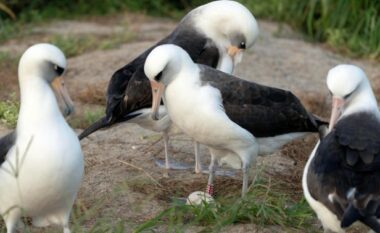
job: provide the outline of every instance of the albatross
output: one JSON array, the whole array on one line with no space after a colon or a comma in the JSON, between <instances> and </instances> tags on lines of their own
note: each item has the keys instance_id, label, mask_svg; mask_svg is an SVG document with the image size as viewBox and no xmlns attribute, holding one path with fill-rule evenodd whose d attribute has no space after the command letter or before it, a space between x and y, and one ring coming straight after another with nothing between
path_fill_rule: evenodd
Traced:
<instances>
[{"instance_id":1,"label":"albatross","mask_svg":"<svg viewBox=\"0 0 380 233\"><path fill-rule=\"evenodd\" d=\"M52 224L62 226L64 233L70 233L68 225L70 213L79 188L84 170L84 161L79 141L75 133L66 122L59 108L57 101L61 101L64 115L69 115L73 110L73 104L65 88L62 76L66 68L66 59L61 50L50 44L36 44L25 51L20 60L18 71L21 100L20 110L16 130L0 139L0 212L4 219L8 233L16 232L16 226L22 223L20 219L23 215L31 217L35 226L44 227ZM53 89L57 96L56 100Z\"/></svg>"},{"instance_id":2,"label":"albatross","mask_svg":"<svg viewBox=\"0 0 380 233\"><path fill-rule=\"evenodd\" d=\"M243 176L242 194L246 193L248 185L248 168L258 154L270 153L278 149L287 142L303 135L307 132L318 132L318 128L325 123L306 111L300 102L291 92L264 86L238 78L204 65L194 63L189 55L181 48L175 45L161 45L153 50L148 56L144 67L145 73L150 80L153 95L152 108L152 118L157 119L157 110L162 97L169 115L174 124L196 141L207 146L211 154L207 192L212 194L216 161L227 157L226 162L235 168L241 167Z\"/></svg>"},{"instance_id":3,"label":"albatross","mask_svg":"<svg viewBox=\"0 0 380 233\"><path fill-rule=\"evenodd\" d=\"M325 232L330 231L341 233L354 222L359 221L371 228L376 232L380 232L380 224L378 220L380 216L380 116L377 103L369 82L363 70L356 66L343 64L332 68L327 74L327 86L332 96L332 110L328 134L318 142L310 156L304 170L302 184L305 197L309 204L316 213L323 226Z\"/></svg>"},{"instance_id":4,"label":"albatross","mask_svg":"<svg viewBox=\"0 0 380 233\"><path fill-rule=\"evenodd\" d=\"M172 33L144 52L139 56L129 63L115 72L110 80L107 91L107 97L106 116L100 119L81 133L78 138L82 139L99 129L111 126L117 123L124 122L137 116L129 113L146 108L150 108L152 99L149 81L145 75L143 68L146 58L151 51L156 47L163 44L175 44L181 47L188 52L193 61L213 67L228 73L232 73L236 65L241 61L243 51L252 47L259 34L258 26L254 17L248 9L238 2L232 1L215 1L196 8L189 12L181 21ZM178 132L177 128L166 122L152 122L150 117L140 112L139 119L134 121L139 125L148 129L163 132L163 136L165 145L165 167L169 170L168 145L169 136L173 131ZM199 146L195 143L195 149L196 161L195 172L199 173L201 170L198 156L199 154ZM169 127L162 127L161 123Z\"/></svg>"}]
</instances>

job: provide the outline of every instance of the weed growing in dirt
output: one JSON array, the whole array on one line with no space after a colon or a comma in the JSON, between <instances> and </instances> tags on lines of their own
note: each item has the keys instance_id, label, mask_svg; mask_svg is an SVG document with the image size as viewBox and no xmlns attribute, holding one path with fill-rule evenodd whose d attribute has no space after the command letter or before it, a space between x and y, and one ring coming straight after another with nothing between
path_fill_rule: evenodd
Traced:
<instances>
[{"instance_id":1,"label":"weed growing in dirt","mask_svg":"<svg viewBox=\"0 0 380 233\"><path fill-rule=\"evenodd\" d=\"M134 231L135 233L148 231L159 226L167 226L169 232L176 232L176 229L183 229L178 232L182 232L184 228L196 225L205 227L202 232L218 232L224 227L232 224L241 223L253 223L262 227L269 225L278 225L286 229L304 229L309 228L313 218L313 213L304 199L297 202L293 201L287 194L279 191L278 184L273 183L270 178L264 179L256 177L249 191L243 199L235 195L224 197L216 197L216 204L206 204L203 206L189 206L182 203L176 202L152 219L138 226Z\"/></svg>"},{"instance_id":2,"label":"weed growing in dirt","mask_svg":"<svg viewBox=\"0 0 380 233\"><path fill-rule=\"evenodd\" d=\"M18 60L19 62L20 56L19 55L9 54L11 53L7 52L0 51L0 66L1 68L5 68L10 70L15 71L17 70Z\"/></svg>"},{"instance_id":3,"label":"weed growing in dirt","mask_svg":"<svg viewBox=\"0 0 380 233\"><path fill-rule=\"evenodd\" d=\"M15 127L17 123L19 109L20 105L15 95L12 95L11 99L10 100L0 101L0 122L11 128L15 128Z\"/></svg>"},{"instance_id":4,"label":"weed growing in dirt","mask_svg":"<svg viewBox=\"0 0 380 233\"><path fill-rule=\"evenodd\" d=\"M106 232L119 233L124 233L126 228L128 228L125 220L117 220L113 217L101 216L101 211L107 204L106 198L101 198L96 202L91 204L91 206L88 206L79 199L77 199L73 207L71 215L70 228L72 232L79 233L102 233ZM63 231L58 227L52 226L47 228L39 228L38 233L60 233ZM25 233L34 232L29 218L24 218L25 226ZM5 226L0 226L0 232L5 232ZM120 194L117 192L113 191L110 196L115 196Z\"/></svg>"},{"instance_id":5,"label":"weed growing in dirt","mask_svg":"<svg viewBox=\"0 0 380 233\"><path fill-rule=\"evenodd\" d=\"M97 107L99 108L94 108L88 109L90 108L85 109L83 113L74 116L68 120L69 124L74 128L86 128L92 124L97 120L101 118L104 114L104 108L102 107Z\"/></svg>"},{"instance_id":6,"label":"weed growing in dirt","mask_svg":"<svg viewBox=\"0 0 380 233\"><path fill-rule=\"evenodd\" d=\"M129 31L122 33L115 33L114 35L110 36L107 38L100 41L98 45L98 48L103 50L112 49L117 47L125 43L134 39L135 37L135 35L131 32L127 32Z\"/></svg>"},{"instance_id":7,"label":"weed growing in dirt","mask_svg":"<svg viewBox=\"0 0 380 233\"><path fill-rule=\"evenodd\" d=\"M49 38L47 42L51 43L62 49L62 50L67 57L72 57L80 55L90 51L101 49L110 49L115 48L120 45L133 39L134 37L132 33L127 31L122 33L116 33L110 36L102 37L91 35L55 35Z\"/></svg>"},{"instance_id":8,"label":"weed growing in dirt","mask_svg":"<svg viewBox=\"0 0 380 233\"><path fill-rule=\"evenodd\" d=\"M90 50L95 48L97 43L95 37L87 35L78 36L60 35L55 35L50 38L48 42L53 44L60 48L64 53L67 57L71 57L79 55L89 51Z\"/></svg>"},{"instance_id":9,"label":"weed growing in dirt","mask_svg":"<svg viewBox=\"0 0 380 233\"><path fill-rule=\"evenodd\" d=\"M11 96L13 92L17 91L18 87L17 71L18 63L20 57L19 54L17 54L6 52L0 51L0 100L3 100L10 97ZM0 32L1 30L1 24L0 26Z\"/></svg>"}]
</instances>

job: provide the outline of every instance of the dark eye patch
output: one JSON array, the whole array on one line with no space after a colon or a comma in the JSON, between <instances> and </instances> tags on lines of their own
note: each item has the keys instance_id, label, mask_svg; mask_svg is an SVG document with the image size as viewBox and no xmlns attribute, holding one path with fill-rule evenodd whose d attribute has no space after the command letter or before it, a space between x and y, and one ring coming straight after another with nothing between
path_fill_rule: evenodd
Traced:
<instances>
[{"instance_id":1,"label":"dark eye patch","mask_svg":"<svg viewBox=\"0 0 380 233\"><path fill-rule=\"evenodd\" d=\"M65 69L59 66L55 65L54 64L54 69L59 76L63 74L65 70L63 70Z\"/></svg>"},{"instance_id":2,"label":"dark eye patch","mask_svg":"<svg viewBox=\"0 0 380 233\"><path fill-rule=\"evenodd\" d=\"M159 82L161 80L162 76L162 71L156 75L154 79Z\"/></svg>"},{"instance_id":3,"label":"dark eye patch","mask_svg":"<svg viewBox=\"0 0 380 233\"><path fill-rule=\"evenodd\" d=\"M356 91L359 87L361 85L357 85L354 90L353 90L348 94L343 97L345 100L349 98L352 94L356 92Z\"/></svg>"},{"instance_id":4,"label":"dark eye patch","mask_svg":"<svg viewBox=\"0 0 380 233\"><path fill-rule=\"evenodd\" d=\"M343 97L345 100L349 98L353 93L354 92L352 92L348 94Z\"/></svg>"}]
</instances>

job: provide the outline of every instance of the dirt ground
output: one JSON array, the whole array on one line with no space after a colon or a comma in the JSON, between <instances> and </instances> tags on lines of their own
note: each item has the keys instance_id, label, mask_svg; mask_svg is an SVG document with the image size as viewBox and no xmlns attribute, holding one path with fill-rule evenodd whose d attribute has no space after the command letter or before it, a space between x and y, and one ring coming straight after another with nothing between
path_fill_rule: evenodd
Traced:
<instances>
[{"instance_id":1,"label":"dirt ground","mask_svg":"<svg viewBox=\"0 0 380 233\"><path fill-rule=\"evenodd\" d=\"M157 161L164 159L163 142L160 135L143 129L133 124L122 124L107 130L97 132L81 142L85 158L85 175L78 197L77 204L84 212L99 204L96 213L92 219L85 222L85 226L91 226L97 219L106 218L115 221L124 220L130 228L151 218L168 206L170 197L178 194L185 196L194 191L206 188L207 174L194 174L193 170L170 171L169 178L165 177L164 169L157 166ZM337 64L346 63L355 64L363 68L372 82L376 84L377 90L380 88L378 64L367 60L355 60L336 54L324 46L305 42L300 35L294 32L285 25L264 21L258 21L261 32L259 39L253 48L245 53L244 58L235 73L239 77L260 83L293 91L311 111L325 117L329 114L329 104L325 81L327 71ZM135 39L115 49L94 51L68 59L67 85L80 113L83 106L93 107L102 103L103 93L110 78L114 71L127 63L133 58L171 31L175 26L175 22L170 20L146 17L141 15L128 14L118 16L76 21L61 21L37 27L31 37L8 42L0 46L0 51L8 51L19 53L40 39L39 34L82 34L108 34L124 29L120 24L127 24L127 28L135 34ZM317 138L312 135L286 146L279 152L259 159L257 163L266 165L269 171L281 174L292 183L300 196L300 179L303 165ZM171 156L175 161L179 161L192 165L194 160L192 140L182 134L171 138ZM222 230L226 233L239 232L285 232L279 227L275 226L259 230L251 224L230 226ZM227 191L223 184L228 183L239 184L227 187L240 187L240 176L234 177L218 177L216 190L219 196ZM13 90L17 90L14 81L9 81L9 74L0 71L0 84L11 86ZM207 150L202 147L203 167L207 168L209 156ZM202 228L188 228L185 232L199 232ZM0 129L0 135L5 134L8 130L3 125ZM166 232L166 228L156 228L153 232ZM92 99L88 99L89 92ZM34 233L42 230L33 230ZM77 128L78 133L82 130Z\"/></svg>"}]
</instances>

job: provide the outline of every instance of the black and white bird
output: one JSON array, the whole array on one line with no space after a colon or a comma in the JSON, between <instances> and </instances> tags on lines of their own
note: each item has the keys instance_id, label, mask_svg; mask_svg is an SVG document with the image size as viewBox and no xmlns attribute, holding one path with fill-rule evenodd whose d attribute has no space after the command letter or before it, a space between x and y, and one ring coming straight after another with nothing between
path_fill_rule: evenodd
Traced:
<instances>
[{"instance_id":1,"label":"black and white bird","mask_svg":"<svg viewBox=\"0 0 380 233\"><path fill-rule=\"evenodd\" d=\"M79 188L84 170L83 156L78 138L74 131L69 127L60 111L53 89L56 93L57 97L62 103L63 113L68 116L73 110L73 104L64 86L62 75L66 68L66 60L64 54L55 46L48 44L38 44L31 47L22 55L18 68L21 100L20 110L16 130L0 139L0 212L4 219L7 229L7 233L12 233L16 231L16 225L21 224L20 217L25 216L31 217L35 226L43 227L53 225L63 226L63 233L70 233L68 225L71 210Z\"/></svg>"},{"instance_id":2,"label":"black and white bird","mask_svg":"<svg viewBox=\"0 0 380 233\"><path fill-rule=\"evenodd\" d=\"M215 170L215 162L223 158L229 158L225 161L234 167L242 167L243 181L242 193L247 192L248 180L248 167L258 154L270 153L278 149L287 142L303 135L307 132L318 132L318 127L324 123L306 111L298 99L290 92L279 89L264 86L235 77L207 66L194 63L189 55L181 48L175 45L163 45L154 49L149 55L145 64L145 74L150 80L153 94L152 115L154 119L158 118L156 114L162 96L171 119L175 125L197 142L205 145L209 148L211 155L210 175L208 185L208 192L212 193L213 178Z\"/></svg>"},{"instance_id":3,"label":"black and white bird","mask_svg":"<svg viewBox=\"0 0 380 233\"><path fill-rule=\"evenodd\" d=\"M187 14L181 21L172 33L147 50L128 64L123 67L114 73L108 86L107 97L106 116L100 119L95 123L83 131L78 137L82 139L99 129L111 126L117 123L124 122L136 116L137 115L129 113L146 108L150 108L152 99L149 81L145 76L143 68L147 55L156 47L163 44L175 44L187 51L193 61L213 67L228 73L232 73L236 65L242 58L242 52L251 47L252 47L259 34L258 26L254 17L248 9L239 3L234 1L215 1L196 8ZM168 137L172 132L175 127L165 128L158 122L152 123L151 118L141 114L136 122L141 126L148 129L154 130L163 128L165 147L166 168L170 167L167 153ZM195 145L196 151L196 155L200 153L197 151L198 145ZM196 172L200 172L200 167L196 167Z\"/></svg>"},{"instance_id":4,"label":"black and white bird","mask_svg":"<svg viewBox=\"0 0 380 233\"><path fill-rule=\"evenodd\" d=\"M380 214L380 115L375 97L365 73L360 68L353 65L338 65L329 71L327 77L327 85L332 97L332 110L328 134L318 143L311 154L304 170L302 185L306 199L317 215L323 226L325 232L330 231L341 233L354 222L359 221L370 227L376 232L380 232L380 224L378 220Z\"/></svg>"}]
</instances>

